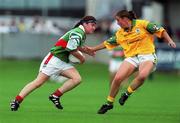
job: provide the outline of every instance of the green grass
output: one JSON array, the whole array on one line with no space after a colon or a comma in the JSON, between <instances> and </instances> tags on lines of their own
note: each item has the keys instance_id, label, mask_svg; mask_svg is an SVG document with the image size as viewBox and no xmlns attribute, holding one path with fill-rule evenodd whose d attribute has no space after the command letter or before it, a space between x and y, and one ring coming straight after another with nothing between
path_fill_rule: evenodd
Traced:
<instances>
[{"instance_id":1,"label":"green grass","mask_svg":"<svg viewBox=\"0 0 180 123\"><path fill-rule=\"evenodd\" d=\"M119 97L121 92L118 95L113 109L104 115L99 115L96 113L99 108L105 101L108 94L109 85L108 66L106 65L95 63L91 63L83 65L77 67L83 79L81 85L76 88L63 96L62 101L64 108L63 110L57 110L48 100L48 96L57 88L62 85L56 83L50 82L50 81L32 93L25 99L20 108L19 111L15 112L10 111L9 103L19 92L22 87L30 81L35 78L38 70L40 62L38 61L13 61L1 60L0 63L0 123L58 123L180 123L180 77L177 75L169 73L160 73L156 72L154 75L154 81L147 80L143 86L131 96L127 102L124 106L120 106L117 101Z\"/></svg>"}]
</instances>

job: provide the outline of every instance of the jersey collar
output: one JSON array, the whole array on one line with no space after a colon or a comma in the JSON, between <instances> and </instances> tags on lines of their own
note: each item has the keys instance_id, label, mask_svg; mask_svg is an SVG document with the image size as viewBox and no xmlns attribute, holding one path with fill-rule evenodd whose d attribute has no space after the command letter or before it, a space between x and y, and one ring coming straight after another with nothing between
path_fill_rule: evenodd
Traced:
<instances>
[{"instance_id":1,"label":"jersey collar","mask_svg":"<svg viewBox=\"0 0 180 123\"><path fill-rule=\"evenodd\" d=\"M133 28L136 24L136 20L134 18L132 21L132 26Z\"/></svg>"},{"instance_id":2,"label":"jersey collar","mask_svg":"<svg viewBox=\"0 0 180 123\"><path fill-rule=\"evenodd\" d=\"M124 29L125 33L126 32L132 31L132 29L136 24L136 20L134 18L131 23L131 28L129 29Z\"/></svg>"},{"instance_id":3,"label":"jersey collar","mask_svg":"<svg viewBox=\"0 0 180 123\"><path fill-rule=\"evenodd\" d=\"M78 27L85 32L85 30L83 26L81 25Z\"/></svg>"}]
</instances>

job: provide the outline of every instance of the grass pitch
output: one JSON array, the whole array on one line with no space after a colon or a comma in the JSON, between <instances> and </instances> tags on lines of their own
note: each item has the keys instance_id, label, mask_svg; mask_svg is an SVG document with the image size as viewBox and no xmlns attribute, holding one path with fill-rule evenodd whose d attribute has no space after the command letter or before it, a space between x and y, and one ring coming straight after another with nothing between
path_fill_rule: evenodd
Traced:
<instances>
[{"instance_id":1,"label":"grass pitch","mask_svg":"<svg viewBox=\"0 0 180 123\"><path fill-rule=\"evenodd\" d=\"M27 97L21 105L20 109L16 112L10 111L9 103L19 92L24 85L35 78L37 74L39 67L40 61L13 61L1 60L0 63L0 123L68 123L180 123L180 77L177 75L169 73L161 73L155 72L153 81L147 80L144 85L129 98L127 102L123 107L118 104L118 98L120 97L121 91L117 97L114 105L114 109L107 112L106 114L102 115L97 114L97 111L100 107L106 100L106 96L108 95L109 83L108 66L106 65L95 63L88 63L83 65L77 66L78 69L83 78L83 82L78 87L71 91L65 94L62 98L62 104L64 108L63 110L57 110L48 99L49 94L50 94L60 86L61 84L48 81L47 83L40 88L36 90Z\"/></svg>"}]
</instances>

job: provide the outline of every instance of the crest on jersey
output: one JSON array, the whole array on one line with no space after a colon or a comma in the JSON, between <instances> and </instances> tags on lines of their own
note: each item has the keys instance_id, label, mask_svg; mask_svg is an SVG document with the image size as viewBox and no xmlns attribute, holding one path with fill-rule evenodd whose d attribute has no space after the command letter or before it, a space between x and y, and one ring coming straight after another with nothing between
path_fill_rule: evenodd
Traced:
<instances>
[{"instance_id":1,"label":"crest on jersey","mask_svg":"<svg viewBox=\"0 0 180 123\"><path fill-rule=\"evenodd\" d=\"M158 25L154 24L153 27L154 30L156 31L160 29L160 27Z\"/></svg>"},{"instance_id":2,"label":"crest on jersey","mask_svg":"<svg viewBox=\"0 0 180 123\"><path fill-rule=\"evenodd\" d=\"M139 34L140 33L140 29L138 28L134 31Z\"/></svg>"}]
</instances>

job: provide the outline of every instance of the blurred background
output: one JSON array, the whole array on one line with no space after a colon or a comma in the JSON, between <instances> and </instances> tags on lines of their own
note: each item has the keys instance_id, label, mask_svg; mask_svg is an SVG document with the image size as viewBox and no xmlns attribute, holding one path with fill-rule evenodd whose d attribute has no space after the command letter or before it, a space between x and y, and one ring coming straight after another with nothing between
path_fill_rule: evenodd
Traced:
<instances>
[{"instance_id":1,"label":"blurred background","mask_svg":"<svg viewBox=\"0 0 180 123\"><path fill-rule=\"evenodd\" d=\"M58 123L62 122L69 123L96 123L115 123L119 122L130 123L180 123L180 100L179 96L180 84L180 18L180 0L0 0L0 123L14 123L15 121L19 123ZM177 49L171 49L161 40L155 38L155 43L157 47L158 64L156 73L150 76L145 83L146 85L140 88L130 99L125 106L119 106L117 98L114 109L105 116L102 117L96 114L97 110L106 99L109 89L109 77L108 64L111 58L109 51L105 50L97 52L95 58L87 57L87 62L83 65L76 65L83 79L82 85L68 93L61 99L64 107L63 111L57 111L48 100L48 95L58 87L60 83L55 83L50 81L28 97L23 103L19 111L15 113L10 111L9 103L16 95L20 89L35 77L38 71L42 59L46 55L57 40L60 37L68 30L72 28L79 19L86 15L94 15L98 20L98 27L95 33L87 36L86 45L93 46L99 44L113 34L118 27L113 17L116 12L123 9L134 10L140 19L146 19L150 21L154 21L164 26L177 45ZM126 91L126 85L117 96L120 97L121 92Z\"/></svg>"},{"instance_id":2,"label":"blurred background","mask_svg":"<svg viewBox=\"0 0 180 123\"><path fill-rule=\"evenodd\" d=\"M162 40L156 39L157 49L157 54L159 59L158 70L180 70L180 20L180 16L177 15L180 11L180 1L174 0L0 0L0 59L42 59L47 53L51 47L63 33L72 28L75 23L82 17L86 15L91 15L95 16L98 20L98 28L95 34L88 36L87 45L93 46L100 43L107 38L112 35L117 28L117 24L115 22L113 17L116 12L122 9L134 10L139 18L145 19L157 22L164 26L177 44L177 49L173 50L168 47ZM109 57L107 54L108 51L100 51L95 58L88 58L89 61L96 61L101 62L107 64L109 61Z\"/></svg>"}]
</instances>

